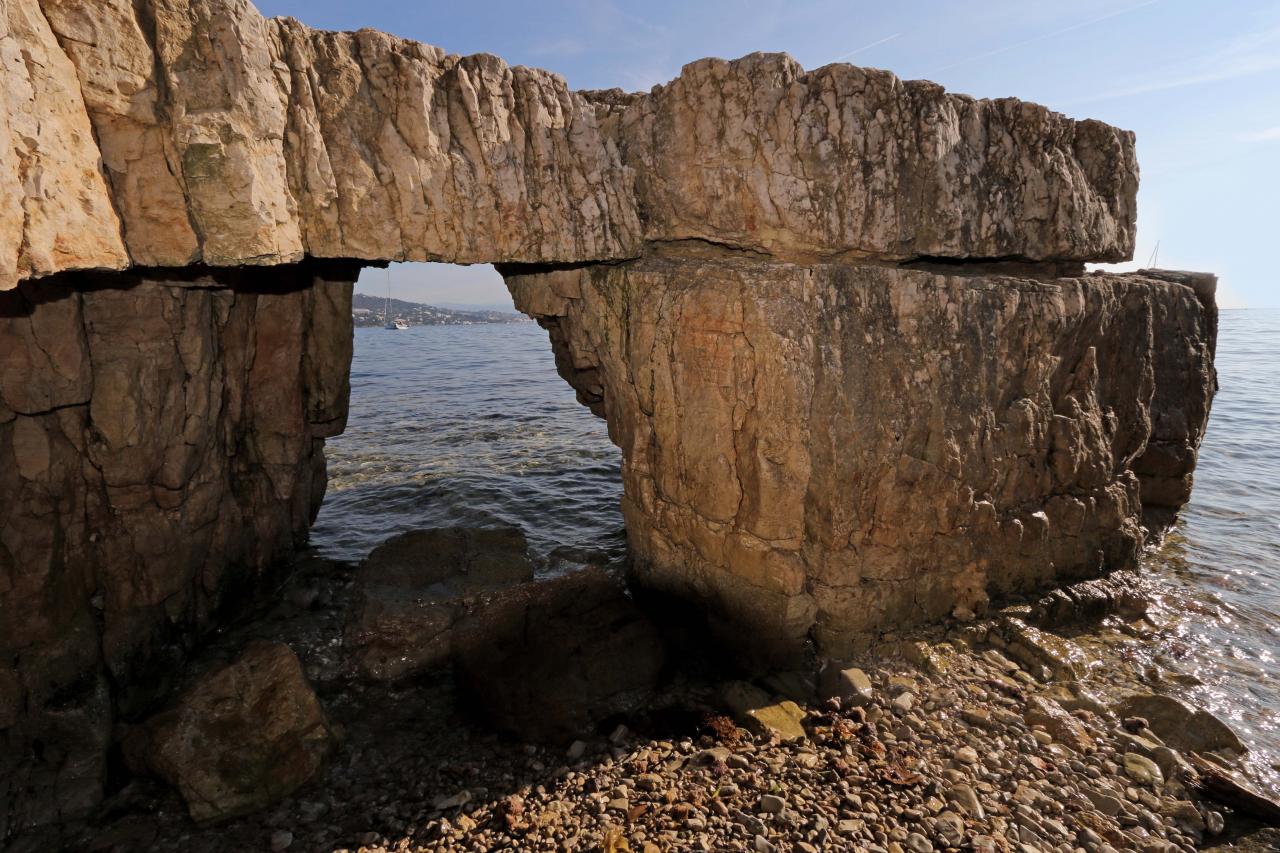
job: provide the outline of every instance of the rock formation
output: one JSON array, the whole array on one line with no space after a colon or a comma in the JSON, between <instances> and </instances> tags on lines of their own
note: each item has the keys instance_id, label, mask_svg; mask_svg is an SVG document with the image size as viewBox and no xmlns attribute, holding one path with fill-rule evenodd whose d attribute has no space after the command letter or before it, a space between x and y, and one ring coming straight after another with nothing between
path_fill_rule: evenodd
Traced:
<instances>
[{"instance_id":1,"label":"rock formation","mask_svg":"<svg viewBox=\"0 0 1280 853\"><path fill-rule=\"evenodd\" d=\"M489 529L444 528L415 531L393 537L375 549L362 563L356 575L356 595L345 631L344 644L356 670L365 678L382 681L406 678L447 664L451 660L460 623L477 612L487 610L493 597L535 577L524 534L518 528L502 527Z\"/></svg>"},{"instance_id":2,"label":"rock formation","mask_svg":"<svg viewBox=\"0 0 1280 853\"><path fill-rule=\"evenodd\" d=\"M571 92L560 77L482 56L464 58L376 32L320 33L289 19L266 20L244 0L1 0L0 36L5 102L0 123L0 351L0 791L0 835L85 810L99 799L113 720L137 718L161 699L183 651L268 578L304 534L324 487L322 441L343 429L350 350L349 288L360 263L417 260L500 263L521 306L549 327L559 367L623 449L627 523L639 582L691 599L752 654L770 659L843 650L890 626L980 610L987 597L1132 563L1145 529L1185 503L1213 391L1213 277L1182 274L1084 275L1084 262L1126 259L1133 252L1137 174L1133 134L1013 100L981 101L842 64L806 72L784 54L698 62L652 93Z\"/></svg>"},{"instance_id":3,"label":"rock formation","mask_svg":"<svg viewBox=\"0 0 1280 853\"><path fill-rule=\"evenodd\" d=\"M276 269L64 275L0 294L0 626L0 812L0 832L82 811L100 798L113 717L136 718L164 697L188 648L269 583L304 538L326 488L322 443L345 428L351 351L350 294L355 266L328 261Z\"/></svg>"},{"instance_id":4,"label":"rock formation","mask_svg":"<svg viewBox=\"0 0 1280 853\"><path fill-rule=\"evenodd\" d=\"M826 651L845 652L862 635L984 607L988 595L1029 590L1056 578L1084 576L1131 564L1143 542L1140 468L1158 422L1197 427L1181 438L1194 448L1204 424L1212 371L1212 309L1192 289L1154 274L1035 279L852 264L795 265L728 259L653 258L626 264L508 277L519 307L548 326L562 372L586 403L610 422L612 438L623 448L624 509L635 568L642 582L705 603L713 615L729 620L725 635L751 639L766 659L787 659L809 638ZM1155 388L1175 385L1173 374L1199 376L1194 388L1181 387L1175 403Z\"/></svg>"}]
</instances>

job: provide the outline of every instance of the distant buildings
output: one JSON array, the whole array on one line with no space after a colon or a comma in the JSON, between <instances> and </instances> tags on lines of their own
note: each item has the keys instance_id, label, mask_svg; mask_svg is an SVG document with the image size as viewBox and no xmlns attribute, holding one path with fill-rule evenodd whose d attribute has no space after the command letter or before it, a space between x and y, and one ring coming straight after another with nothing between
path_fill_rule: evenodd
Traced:
<instances>
[{"instance_id":1,"label":"distant buildings","mask_svg":"<svg viewBox=\"0 0 1280 853\"><path fill-rule=\"evenodd\" d=\"M400 300L390 300L390 320L403 319L411 325L454 325L499 324L529 322L526 316L509 312L485 310L477 311L462 311ZM381 327L388 318L384 317L386 301L385 297L378 297L365 294L354 294L352 302L352 319L355 327Z\"/></svg>"}]
</instances>

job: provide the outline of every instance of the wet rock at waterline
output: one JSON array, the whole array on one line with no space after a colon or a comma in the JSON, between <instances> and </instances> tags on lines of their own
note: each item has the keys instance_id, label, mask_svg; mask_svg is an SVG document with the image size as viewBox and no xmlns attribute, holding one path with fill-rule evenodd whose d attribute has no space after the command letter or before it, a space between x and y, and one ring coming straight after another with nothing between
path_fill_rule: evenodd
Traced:
<instances>
[{"instance_id":1,"label":"wet rock at waterline","mask_svg":"<svg viewBox=\"0 0 1280 853\"><path fill-rule=\"evenodd\" d=\"M1176 749L1197 752L1229 750L1234 753L1246 752L1246 747L1232 729L1209 712L1194 708L1175 698L1154 694L1135 694L1120 701L1114 708L1114 713L1123 718L1139 718L1163 741Z\"/></svg>"},{"instance_id":2,"label":"wet rock at waterline","mask_svg":"<svg viewBox=\"0 0 1280 853\"><path fill-rule=\"evenodd\" d=\"M492 598L506 594L515 585L532 579L534 571L525 537L518 528L445 528L411 532L395 537L375 549L362 563L356 575L356 590L343 641L354 667L362 677L385 681L408 677L449 663L453 653L455 629L458 622L493 606Z\"/></svg>"},{"instance_id":3,"label":"wet rock at waterline","mask_svg":"<svg viewBox=\"0 0 1280 853\"><path fill-rule=\"evenodd\" d=\"M336 743L335 735L293 652L284 644L264 643L250 646L234 663L203 676L168 709L155 716L126 737L125 750L135 762L179 789L194 820L201 821L244 814L266 806L307 782L322 766Z\"/></svg>"},{"instance_id":4,"label":"wet rock at waterline","mask_svg":"<svg viewBox=\"0 0 1280 853\"><path fill-rule=\"evenodd\" d=\"M610 715L632 710L644 702L657 684L665 662L665 646L657 630L625 592L618 580L601 568L588 568L562 577L523 584L504 592L457 626L455 673L477 712L500 729L532 740L573 740L590 733L596 724Z\"/></svg>"}]
</instances>

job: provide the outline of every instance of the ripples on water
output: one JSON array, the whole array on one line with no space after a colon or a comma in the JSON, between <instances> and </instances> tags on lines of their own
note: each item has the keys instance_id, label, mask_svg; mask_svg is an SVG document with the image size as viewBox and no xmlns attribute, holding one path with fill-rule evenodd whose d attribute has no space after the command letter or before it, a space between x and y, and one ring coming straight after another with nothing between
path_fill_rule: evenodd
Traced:
<instances>
[{"instance_id":1,"label":"ripples on water","mask_svg":"<svg viewBox=\"0 0 1280 853\"><path fill-rule=\"evenodd\" d=\"M576 403L572 390L556 374L546 333L532 323L505 325L415 327L404 331L357 329L352 375L351 416L347 432L327 445L331 485L311 540L324 555L355 561L393 534L433 525L507 523L519 525L542 556L561 546L600 550L616 560L625 550L620 508L620 454L607 438L605 424ZM1157 613L1167 623L1150 648L1151 662L1191 677L1190 698L1231 720L1246 739L1280 752L1280 447L1280 312L1223 312L1218 361L1221 387L1203 447L1193 500L1163 547L1147 557L1146 568L1166 592ZM1259 772L1275 782L1274 768L1259 765Z\"/></svg>"},{"instance_id":2,"label":"ripples on water","mask_svg":"<svg viewBox=\"0 0 1280 853\"><path fill-rule=\"evenodd\" d=\"M1229 719L1245 740L1266 748L1270 755L1257 757L1254 768L1274 786L1280 777L1272 765L1280 751L1280 512L1280 311L1229 311L1222 314L1217 361L1220 387L1202 449L1192 500L1163 547L1148 557L1147 569L1162 579L1168 592L1161 609L1168 620L1163 664L1194 676L1200 683L1189 688L1189 698Z\"/></svg>"},{"instance_id":3,"label":"ripples on water","mask_svg":"<svg viewBox=\"0 0 1280 853\"><path fill-rule=\"evenodd\" d=\"M357 561L390 536L413 529L454 524L477 526L500 523L521 526L535 551L544 556L561 547L602 550L615 559L625 548L621 510L620 451L608 441L605 423L576 402L574 392L556 373L547 333L532 323L457 326L420 326L404 330L356 329L352 371L350 417L346 432L326 444L330 483L311 541L321 554L338 559Z\"/></svg>"}]
</instances>

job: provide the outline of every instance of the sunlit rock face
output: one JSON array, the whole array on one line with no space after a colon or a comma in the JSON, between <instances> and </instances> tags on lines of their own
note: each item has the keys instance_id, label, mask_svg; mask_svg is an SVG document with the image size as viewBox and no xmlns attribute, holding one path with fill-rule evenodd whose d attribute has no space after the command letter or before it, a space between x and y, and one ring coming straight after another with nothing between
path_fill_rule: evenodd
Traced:
<instances>
[{"instance_id":1,"label":"sunlit rock face","mask_svg":"<svg viewBox=\"0 0 1280 853\"><path fill-rule=\"evenodd\" d=\"M0 577L0 839L31 825L85 812L100 798L113 726L159 701L185 652L288 559L324 492L322 441L344 428L351 340L348 296L360 264L404 260L501 264L520 306L548 326L560 368L624 450L625 511L638 582L691 600L751 659L841 652L886 629L981 609L987 597L1130 563L1151 524L1186 502L1213 389L1213 277L1163 273L1084 276L1085 262L1125 260L1133 252L1138 174L1132 133L1011 99L980 101L883 72L836 64L807 72L782 53L695 62L651 93L572 92L559 76L371 32L329 33L261 15L244 0L0 0Z\"/></svg>"},{"instance_id":2,"label":"sunlit rock face","mask_svg":"<svg viewBox=\"0 0 1280 853\"><path fill-rule=\"evenodd\" d=\"M1044 107L1012 99L984 100L949 93L928 81L902 81L889 72L835 63L809 72L785 54L755 54L732 62L710 58L689 64L678 78L646 95L625 95L618 91L591 93L636 180L637 201L647 241L697 240L756 251L784 259L875 258L901 260L922 257L1093 261L1129 259L1133 251L1137 173L1133 135L1096 121L1073 121Z\"/></svg>"},{"instance_id":3,"label":"sunlit rock face","mask_svg":"<svg viewBox=\"0 0 1280 853\"><path fill-rule=\"evenodd\" d=\"M0 176L11 220L0 229L0 287L61 270L145 266L280 264L311 257L478 262L567 263L636 257L647 241L698 240L786 257L941 257L1084 261L1126 259L1133 248L1137 176L1133 134L1011 99L983 102L879 71L834 64L808 73L782 53L691 63L674 82L645 95L570 92L562 78L537 69L511 68L493 56L456 57L432 47L375 32L333 33L312 30L291 19L265 19L245 0L8 0L5 74L8 142ZM42 62L21 63L21 50L38 53Z\"/></svg>"},{"instance_id":4,"label":"sunlit rock face","mask_svg":"<svg viewBox=\"0 0 1280 853\"><path fill-rule=\"evenodd\" d=\"M1166 441L1156 423L1177 423L1183 446L1198 446L1212 390L1213 309L1193 289L1149 273L1038 279L847 264L796 265L738 260L654 258L616 266L508 277L517 304L549 328L561 372L593 410L607 418L624 456L625 513L637 574L643 582L704 603L745 651L770 660L793 659L810 640L824 653L842 653L884 631L985 607L988 595L1030 590L1051 580L1084 576L1132 564L1143 539L1141 474L1152 443Z\"/></svg>"}]
</instances>

